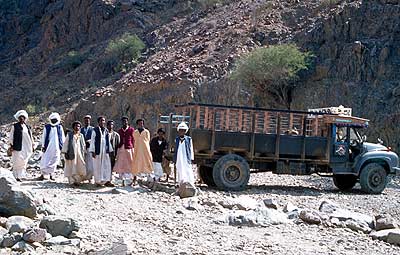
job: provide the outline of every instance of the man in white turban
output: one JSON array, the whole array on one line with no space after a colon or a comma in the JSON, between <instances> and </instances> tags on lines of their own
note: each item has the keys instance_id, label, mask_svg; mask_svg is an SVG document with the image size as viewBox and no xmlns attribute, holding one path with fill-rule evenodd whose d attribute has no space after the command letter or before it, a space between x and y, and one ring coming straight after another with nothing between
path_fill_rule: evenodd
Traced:
<instances>
[{"instance_id":1,"label":"man in white turban","mask_svg":"<svg viewBox=\"0 0 400 255\"><path fill-rule=\"evenodd\" d=\"M50 123L45 125L43 134L41 142L42 146L42 149L44 153L41 160L40 167L42 175L38 178L41 180L44 180L44 175L50 175L50 179L54 180L53 175L60 160L60 156L64 141L65 141L65 137L63 129L61 125L61 119L59 114L54 112L49 117Z\"/></svg>"},{"instance_id":2,"label":"man in white turban","mask_svg":"<svg viewBox=\"0 0 400 255\"><path fill-rule=\"evenodd\" d=\"M13 174L17 181L21 181L22 179L26 178L26 168L28 161L32 154L33 150L33 140L30 126L25 123L28 119L28 113L24 110L19 110L14 116L18 122L14 123L11 128L9 139L10 149L12 152L12 165Z\"/></svg>"},{"instance_id":3,"label":"man in white turban","mask_svg":"<svg viewBox=\"0 0 400 255\"><path fill-rule=\"evenodd\" d=\"M195 181L194 179L194 175L192 167L192 162L194 159L194 153L192 139L190 136L186 135L189 129L186 123L182 122L177 127L178 132L178 136L175 140L174 161L177 170L178 184L180 185L187 182L193 185Z\"/></svg>"}]
</instances>

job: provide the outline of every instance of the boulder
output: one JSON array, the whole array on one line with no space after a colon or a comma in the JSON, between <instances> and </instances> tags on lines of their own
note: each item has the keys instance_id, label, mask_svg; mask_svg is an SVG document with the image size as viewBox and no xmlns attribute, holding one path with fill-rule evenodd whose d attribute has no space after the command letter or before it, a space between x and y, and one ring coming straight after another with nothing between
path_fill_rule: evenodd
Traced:
<instances>
[{"instance_id":1,"label":"boulder","mask_svg":"<svg viewBox=\"0 0 400 255\"><path fill-rule=\"evenodd\" d=\"M253 210L257 208L258 206L258 202L254 199L248 196L243 195L236 198L232 198L220 201L219 202L220 205L225 208L229 209L248 210Z\"/></svg>"},{"instance_id":2,"label":"boulder","mask_svg":"<svg viewBox=\"0 0 400 255\"><path fill-rule=\"evenodd\" d=\"M387 242L388 240L389 234L393 233L392 234L392 242L394 238L396 235L400 235L400 229L386 229L384 230L377 231L370 233L370 237L375 240L379 240Z\"/></svg>"},{"instance_id":3,"label":"boulder","mask_svg":"<svg viewBox=\"0 0 400 255\"><path fill-rule=\"evenodd\" d=\"M0 217L0 227L6 228L4 227L6 227L6 223L8 219L4 217Z\"/></svg>"},{"instance_id":4,"label":"boulder","mask_svg":"<svg viewBox=\"0 0 400 255\"><path fill-rule=\"evenodd\" d=\"M33 227L34 227L35 223L31 219L24 216L13 216L7 219L6 227L10 233L18 232L23 233Z\"/></svg>"},{"instance_id":5,"label":"boulder","mask_svg":"<svg viewBox=\"0 0 400 255\"><path fill-rule=\"evenodd\" d=\"M11 248L13 251L26 252L33 252L35 249L30 245L23 241L19 241L19 242L12 246Z\"/></svg>"},{"instance_id":6,"label":"boulder","mask_svg":"<svg viewBox=\"0 0 400 255\"><path fill-rule=\"evenodd\" d=\"M187 210L196 211L200 211L204 209L202 205L200 205L197 199L189 198L188 199L184 199L187 201L183 201L183 208L184 206Z\"/></svg>"},{"instance_id":7,"label":"boulder","mask_svg":"<svg viewBox=\"0 0 400 255\"><path fill-rule=\"evenodd\" d=\"M364 222L362 221L358 221L353 219L349 219L344 222L345 227L346 227L354 231L360 231L364 233L369 233L371 232L371 228Z\"/></svg>"},{"instance_id":8,"label":"boulder","mask_svg":"<svg viewBox=\"0 0 400 255\"><path fill-rule=\"evenodd\" d=\"M191 197L195 196L197 193L197 188L193 185L191 183L185 182L186 183L182 183L179 187L177 193L178 194L180 198L184 198Z\"/></svg>"},{"instance_id":9,"label":"boulder","mask_svg":"<svg viewBox=\"0 0 400 255\"><path fill-rule=\"evenodd\" d=\"M375 216L375 228L377 231L387 229L393 229L398 227L398 225L395 221L394 219L389 216L386 216L379 215Z\"/></svg>"},{"instance_id":10,"label":"boulder","mask_svg":"<svg viewBox=\"0 0 400 255\"><path fill-rule=\"evenodd\" d=\"M274 200L270 198L266 198L268 199L264 199L263 202L264 204L267 208L278 209L278 203Z\"/></svg>"},{"instance_id":11,"label":"boulder","mask_svg":"<svg viewBox=\"0 0 400 255\"><path fill-rule=\"evenodd\" d=\"M79 230L79 226L77 222L74 219L66 217L58 216L45 216L41 221L39 225L39 227L45 229L53 236L60 236L69 237L69 236L73 231L77 231Z\"/></svg>"},{"instance_id":12,"label":"boulder","mask_svg":"<svg viewBox=\"0 0 400 255\"><path fill-rule=\"evenodd\" d=\"M0 169L0 216L5 216L22 215L31 218L35 218L37 215L37 209L34 196L31 192L20 187L10 171L5 169Z\"/></svg>"},{"instance_id":13,"label":"boulder","mask_svg":"<svg viewBox=\"0 0 400 255\"><path fill-rule=\"evenodd\" d=\"M54 209L48 204L47 203L43 203L38 206L38 213L41 214L45 215L46 216L51 215L55 215L56 213Z\"/></svg>"},{"instance_id":14,"label":"boulder","mask_svg":"<svg viewBox=\"0 0 400 255\"><path fill-rule=\"evenodd\" d=\"M320 224L322 221L320 214L317 212L312 210L304 209L306 210L302 210L299 215L299 218L305 222L311 224Z\"/></svg>"},{"instance_id":15,"label":"boulder","mask_svg":"<svg viewBox=\"0 0 400 255\"><path fill-rule=\"evenodd\" d=\"M257 208L256 210L250 211L232 211L222 218L216 220L216 223L223 223L234 226L247 226L251 227L258 226L263 226L283 224L290 222L287 217L284 213L274 209L268 208Z\"/></svg>"},{"instance_id":16,"label":"boulder","mask_svg":"<svg viewBox=\"0 0 400 255\"><path fill-rule=\"evenodd\" d=\"M46 240L46 230L41 228L34 228L24 233L23 238L25 241L31 243L38 242L40 243Z\"/></svg>"},{"instance_id":17,"label":"boulder","mask_svg":"<svg viewBox=\"0 0 400 255\"><path fill-rule=\"evenodd\" d=\"M17 243L22 240L22 234L18 233L15 233L11 234L7 234L3 236L3 240L0 246L2 247L9 248L13 246Z\"/></svg>"},{"instance_id":18,"label":"boulder","mask_svg":"<svg viewBox=\"0 0 400 255\"><path fill-rule=\"evenodd\" d=\"M80 244L80 240L78 239L70 239L66 238L63 236L56 236L54 237L53 237L48 240L46 240L44 244L47 246L62 245L66 245L79 246Z\"/></svg>"},{"instance_id":19,"label":"boulder","mask_svg":"<svg viewBox=\"0 0 400 255\"><path fill-rule=\"evenodd\" d=\"M355 212L345 209L341 208L337 205L329 201L323 201L319 207L319 211L324 213L328 215L330 219L331 218L336 218L340 221L345 222L348 220L352 220L354 222L358 222L359 224L366 225L370 228L374 228L374 218L369 215L364 214Z\"/></svg>"},{"instance_id":20,"label":"boulder","mask_svg":"<svg viewBox=\"0 0 400 255\"><path fill-rule=\"evenodd\" d=\"M389 232L387 239L387 242L393 244L400 245L400 232L398 231L393 231Z\"/></svg>"},{"instance_id":21,"label":"boulder","mask_svg":"<svg viewBox=\"0 0 400 255\"><path fill-rule=\"evenodd\" d=\"M8 230L2 227L0 227L0 238L1 238L6 234L8 233Z\"/></svg>"}]
</instances>

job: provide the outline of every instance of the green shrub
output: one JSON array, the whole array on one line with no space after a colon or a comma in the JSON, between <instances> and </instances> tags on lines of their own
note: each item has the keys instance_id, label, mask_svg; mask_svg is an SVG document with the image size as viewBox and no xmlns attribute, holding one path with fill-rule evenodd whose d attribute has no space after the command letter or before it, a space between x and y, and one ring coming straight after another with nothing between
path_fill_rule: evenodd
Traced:
<instances>
[{"instance_id":1,"label":"green shrub","mask_svg":"<svg viewBox=\"0 0 400 255\"><path fill-rule=\"evenodd\" d=\"M255 94L261 97L261 98L270 100L271 96L274 102L285 105L288 108L290 108L291 98L291 93L298 79L298 75L300 71L308 69L311 61L312 54L307 52L301 52L294 44L284 44L282 45L278 45L258 48L239 59L238 63L231 75L233 79L241 82L254 90Z\"/></svg>"},{"instance_id":2,"label":"green shrub","mask_svg":"<svg viewBox=\"0 0 400 255\"><path fill-rule=\"evenodd\" d=\"M110 41L105 51L106 55L106 62L113 66L114 71L118 72L123 70L125 68L129 68L131 64L135 64L140 57L142 52L145 48L144 42L136 35L132 35L128 33L122 34L122 36Z\"/></svg>"},{"instance_id":3,"label":"green shrub","mask_svg":"<svg viewBox=\"0 0 400 255\"><path fill-rule=\"evenodd\" d=\"M30 104L29 103L26 107L26 111L30 114L35 114L36 112L36 107L37 109L36 105Z\"/></svg>"}]
</instances>

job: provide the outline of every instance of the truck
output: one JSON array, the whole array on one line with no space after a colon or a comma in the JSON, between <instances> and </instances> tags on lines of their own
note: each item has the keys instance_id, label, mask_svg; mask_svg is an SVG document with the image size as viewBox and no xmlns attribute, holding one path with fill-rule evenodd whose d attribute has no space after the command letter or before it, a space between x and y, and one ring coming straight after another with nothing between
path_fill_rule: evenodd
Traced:
<instances>
[{"instance_id":1,"label":"truck","mask_svg":"<svg viewBox=\"0 0 400 255\"><path fill-rule=\"evenodd\" d=\"M190 103L175 106L176 112L168 115L160 116L159 122L166 130L169 141L173 141L177 134L176 126L183 121L189 125L189 134L193 139L195 163L198 167L199 174L204 183L222 190L231 191L243 190L247 186L251 173L271 171L275 174L304 175L317 174L324 177L331 177L335 186L340 190L349 191L359 182L362 191L372 194L381 193L386 187L390 176L399 174L400 169L398 155L389 147L379 144L367 142L364 132L369 125L369 120L352 116L351 108L333 107L314 109L305 111L270 109L241 106L228 106L212 104ZM169 153L174 153L172 145Z\"/></svg>"}]
</instances>

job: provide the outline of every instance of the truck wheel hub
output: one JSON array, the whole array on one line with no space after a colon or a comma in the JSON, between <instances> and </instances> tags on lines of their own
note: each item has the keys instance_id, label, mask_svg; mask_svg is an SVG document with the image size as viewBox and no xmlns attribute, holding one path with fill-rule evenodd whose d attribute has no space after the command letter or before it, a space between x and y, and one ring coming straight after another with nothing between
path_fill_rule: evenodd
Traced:
<instances>
[{"instance_id":1,"label":"truck wheel hub","mask_svg":"<svg viewBox=\"0 0 400 255\"><path fill-rule=\"evenodd\" d=\"M381 175L380 177L379 173L374 173L371 178L371 184L375 186L379 186L381 184L382 180Z\"/></svg>"},{"instance_id":2,"label":"truck wheel hub","mask_svg":"<svg viewBox=\"0 0 400 255\"><path fill-rule=\"evenodd\" d=\"M240 170L235 166L230 166L226 169L225 174L227 180L232 182L238 180L240 176Z\"/></svg>"}]
</instances>

